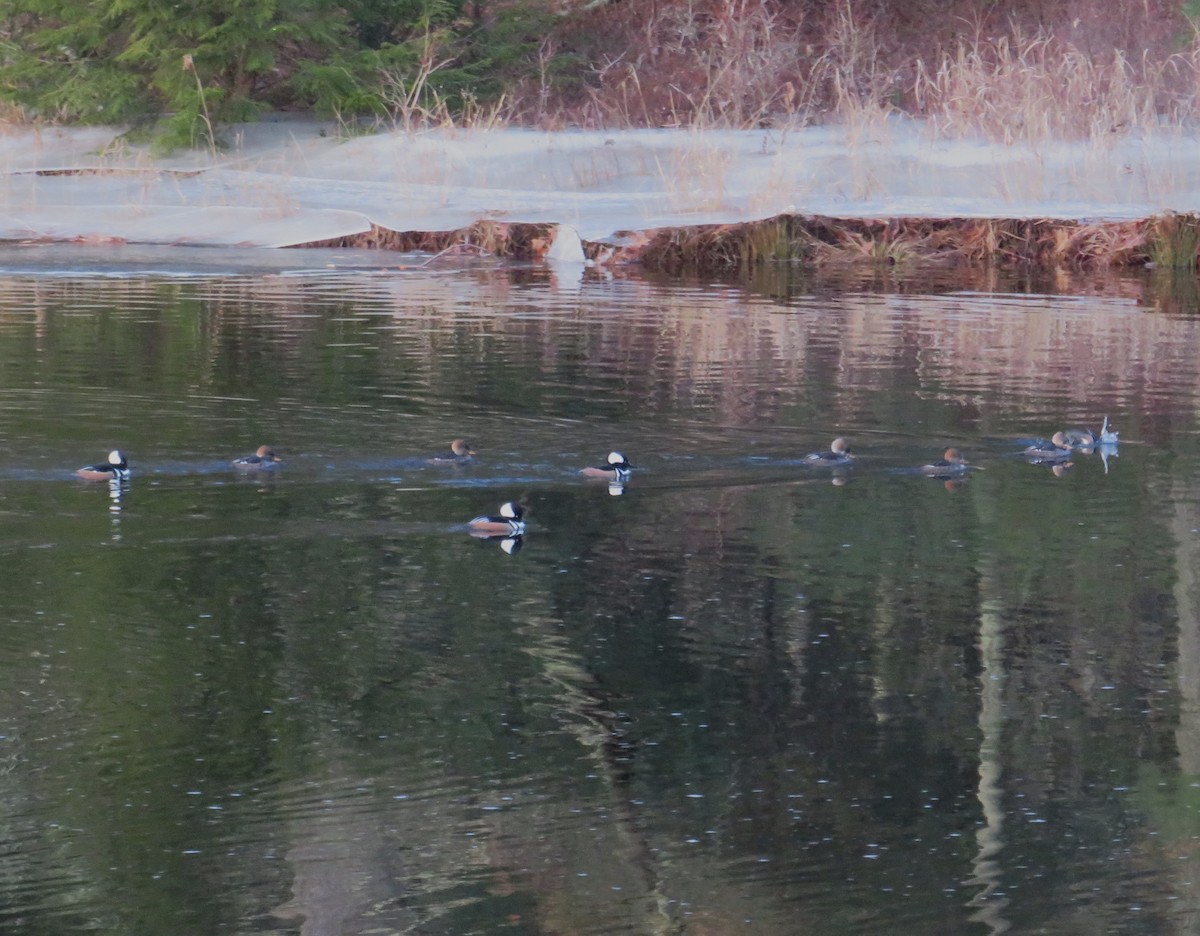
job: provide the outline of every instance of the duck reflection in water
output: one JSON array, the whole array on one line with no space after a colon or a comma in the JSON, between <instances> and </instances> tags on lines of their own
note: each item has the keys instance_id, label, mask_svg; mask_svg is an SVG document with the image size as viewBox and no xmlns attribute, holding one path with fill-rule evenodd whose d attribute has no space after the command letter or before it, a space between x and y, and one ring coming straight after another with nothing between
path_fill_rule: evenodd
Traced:
<instances>
[{"instance_id":1,"label":"duck reflection in water","mask_svg":"<svg viewBox=\"0 0 1200 936\"><path fill-rule=\"evenodd\" d=\"M512 555L520 551L524 545L524 534L514 535L492 534L484 533L472 530L471 537L486 542L495 542L504 553Z\"/></svg>"},{"instance_id":2,"label":"duck reflection in water","mask_svg":"<svg viewBox=\"0 0 1200 936\"><path fill-rule=\"evenodd\" d=\"M1058 478L1064 478L1074 468L1075 464L1073 461L1058 461L1054 462L1046 461L1030 461L1030 464L1048 468L1053 475Z\"/></svg>"},{"instance_id":3,"label":"duck reflection in water","mask_svg":"<svg viewBox=\"0 0 1200 936\"><path fill-rule=\"evenodd\" d=\"M125 486L125 482L114 478L108 482L109 511L112 530L111 535L112 542L118 542L121 538L120 528L122 507L121 500Z\"/></svg>"},{"instance_id":4,"label":"duck reflection in water","mask_svg":"<svg viewBox=\"0 0 1200 936\"><path fill-rule=\"evenodd\" d=\"M1105 474L1109 473L1109 458L1114 458L1119 457L1119 452L1116 444L1102 442L1097 446L1096 451L1101 458Z\"/></svg>"}]
</instances>

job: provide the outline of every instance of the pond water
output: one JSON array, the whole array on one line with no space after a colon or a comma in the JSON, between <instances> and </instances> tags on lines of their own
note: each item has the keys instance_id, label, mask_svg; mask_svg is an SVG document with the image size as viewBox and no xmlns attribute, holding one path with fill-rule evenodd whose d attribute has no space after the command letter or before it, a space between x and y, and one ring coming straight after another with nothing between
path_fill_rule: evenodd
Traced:
<instances>
[{"instance_id":1,"label":"pond water","mask_svg":"<svg viewBox=\"0 0 1200 936\"><path fill-rule=\"evenodd\" d=\"M240 257L84 253L0 252L0 870L0 929L10 934L401 934L1189 932L1200 909L1200 323L1192 286L1138 279L1043 283L954 274L812 282L784 272L742 285L443 264L322 252ZM1115 452L1076 452L1069 469L1030 464L1020 453L1030 439L1107 417L1122 433ZM465 523L510 499L528 506L528 530L519 544L472 538ZM77 481L71 471L120 446L134 468L125 486ZM622 491L577 475L614 448L637 466ZM948 481L913 470L953 445L982 470ZM284 459L274 472L234 472L228 462L268 442ZM803 462L843 434L857 461L837 472ZM470 438L478 454L468 465L427 464L455 436Z\"/></svg>"}]
</instances>

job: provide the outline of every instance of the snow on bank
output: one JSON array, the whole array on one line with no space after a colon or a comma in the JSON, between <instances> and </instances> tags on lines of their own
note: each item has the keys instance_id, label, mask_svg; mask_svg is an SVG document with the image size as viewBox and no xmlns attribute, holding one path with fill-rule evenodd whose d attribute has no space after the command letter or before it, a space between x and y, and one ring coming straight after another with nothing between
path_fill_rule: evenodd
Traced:
<instances>
[{"instance_id":1,"label":"snow on bank","mask_svg":"<svg viewBox=\"0 0 1200 936\"><path fill-rule=\"evenodd\" d=\"M587 241L607 241L619 232L756 220L787 213L845 218L932 217L1053 218L1067 220L1129 220L1171 211L1200 212L1200 139L1167 128L1155 135L1113 135L1100 141L1010 146L978 140L937 140L922 123L895 118L860 127L835 126L747 131L633 130L615 131L458 130L408 135L397 131L339 140L330 128L308 120L284 119L239 127L222 153L193 152L161 159L115 141L113 130L8 128L0 132L0 239L121 239L132 243L278 247L333 239L369 231L372 225L398 231L451 231L481 220L568 224Z\"/></svg>"}]
</instances>

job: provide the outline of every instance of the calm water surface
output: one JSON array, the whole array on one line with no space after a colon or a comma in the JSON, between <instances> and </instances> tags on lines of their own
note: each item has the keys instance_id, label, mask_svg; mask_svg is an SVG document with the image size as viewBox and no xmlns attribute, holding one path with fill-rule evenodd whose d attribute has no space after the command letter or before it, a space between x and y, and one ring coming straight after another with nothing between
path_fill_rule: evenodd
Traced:
<instances>
[{"instance_id":1,"label":"calm water surface","mask_svg":"<svg viewBox=\"0 0 1200 936\"><path fill-rule=\"evenodd\" d=\"M1059 287L974 279L824 283L655 283L632 274L574 282L537 270L404 266L357 270L341 254L275 255L228 269L186 253L150 264L60 251L0 254L0 927L5 933L262 934L1189 933L1200 913L1200 322L1193 298L1147 280ZM1123 439L1109 459L1083 452L1059 474L1019 457L1028 439L1109 416ZM468 536L464 522L512 498L529 505L529 530L519 551ZM136 472L119 491L71 477L119 445ZM913 472L951 444L984 469L954 485ZM577 477L615 447L638 467L622 493ZM819 472L802 460L845 434L859 457L849 472ZM267 441L286 458L277 472L237 476L227 462ZM458 435L475 442L474 464L439 468L424 461Z\"/></svg>"}]
</instances>

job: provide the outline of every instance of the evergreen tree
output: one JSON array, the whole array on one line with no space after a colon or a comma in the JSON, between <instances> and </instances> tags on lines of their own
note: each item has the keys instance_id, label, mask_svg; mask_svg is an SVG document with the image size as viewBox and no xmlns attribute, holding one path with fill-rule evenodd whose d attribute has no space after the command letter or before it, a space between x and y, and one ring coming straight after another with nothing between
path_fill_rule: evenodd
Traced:
<instances>
[{"instance_id":1,"label":"evergreen tree","mask_svg":"<svg viewBox=\"0 0 1200 936\"><path fill-rule=\"evenodd\" d=\"M191 0L183 4L160 0L11 0L14 4L0 65L0 92L42 116L96 123L134 122L167 113L160 137L168 146L215 142L215 126L225 122L245 119L269 103L280 100L297 61L324 56L345 47L351 41L339 8L327 0Z\"/></svg>"}]
</instances>

